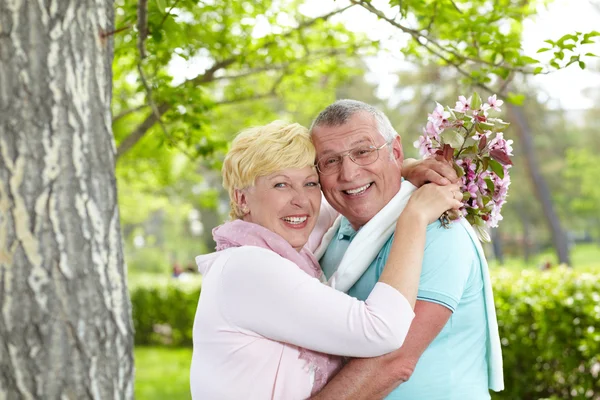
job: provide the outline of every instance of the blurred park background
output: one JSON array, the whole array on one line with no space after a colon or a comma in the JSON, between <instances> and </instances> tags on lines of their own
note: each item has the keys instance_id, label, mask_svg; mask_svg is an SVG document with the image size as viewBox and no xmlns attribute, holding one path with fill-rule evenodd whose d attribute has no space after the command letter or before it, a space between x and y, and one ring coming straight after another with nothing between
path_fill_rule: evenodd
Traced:
<instances>
[{"instance_id":1,"label":"blurred park background","mask_svg":"<svg viewBox=\"0 0 600 400\"><path fill-rule=\"evenodd\" d=\"M513 140L515 152L512 183L500 226L492 231L493 243L485 248L492 266L505 361L506 389L496 399L600 399L600 66L594 29L600 29L600 1L517 2L513 1L380 1L280 0L251 2L231 0L190 1L148 0L146 32L139 22L138 1L117 0L114 39L113 127L118 153L116 168L129 288L132 298L135 333L136 396L140 399L188 399L192 322L201 285L193 257L214 250L211 229L224 221L228 212L227 194L221 189L220 163L230 141L241 129L282 119L308 125L318 112L337 98L354 98L384 109L402 138L406 157L419 157L413 145L436 102L453 105L457 97L478 90L484 98L497 92L506 102L501 118L512 123L505 136Z\"/></svg>"}]
</instances>

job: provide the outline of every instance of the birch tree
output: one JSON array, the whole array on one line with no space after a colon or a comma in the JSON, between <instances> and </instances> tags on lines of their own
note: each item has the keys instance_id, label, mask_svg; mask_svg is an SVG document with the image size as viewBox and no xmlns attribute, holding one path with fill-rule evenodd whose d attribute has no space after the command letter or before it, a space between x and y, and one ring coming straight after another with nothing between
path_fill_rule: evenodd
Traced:
<instances>
[{"instance_id":1,"label":"birch tree","mask_svg":"<svg viewBox=\"0 0 600 400\"><path fill-rule=\"evenodd\" d=\"M133 397L133 340L130 304L126 283L114 169L116 150L111 128L111 98L114 16L113 2L109 0L71 0L47 2L15 0L0 0L0 399L120 399Z\"/></svg>"}]
</instances>

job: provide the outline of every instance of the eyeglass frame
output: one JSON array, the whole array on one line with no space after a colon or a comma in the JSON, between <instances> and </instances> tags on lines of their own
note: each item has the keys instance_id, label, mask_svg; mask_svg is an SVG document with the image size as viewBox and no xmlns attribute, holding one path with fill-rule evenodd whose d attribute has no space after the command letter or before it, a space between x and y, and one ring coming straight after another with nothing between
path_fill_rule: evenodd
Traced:
<instances>
[{"instance_id":1,"label":"eyeglass frame","mask_svg":"<svg viewBox=\"0 0 600 400\"><path fill-rule=\"evenodd\" d=\"M391 145L391 142L387 141L379 147L375 147L374 145L371 145L367 148L376 152L377 156L373 161L366 164L359 164L349 155L354 151L362 148L356 147L347 151L335 154L339 157L340 162L339 172L343 165L343 161L344 157L348 156L351 161L357 165L361 166L365 166L370 165L376 162L379 158L379 151L385 147ZM327 175L331 175L337 172L335 171L328 173L324 173L319 167L319 161L324 158L331 157L326 155L321 157L316 161L315 166L317 170L320 174Z\"/></svg>"}]
</instances>

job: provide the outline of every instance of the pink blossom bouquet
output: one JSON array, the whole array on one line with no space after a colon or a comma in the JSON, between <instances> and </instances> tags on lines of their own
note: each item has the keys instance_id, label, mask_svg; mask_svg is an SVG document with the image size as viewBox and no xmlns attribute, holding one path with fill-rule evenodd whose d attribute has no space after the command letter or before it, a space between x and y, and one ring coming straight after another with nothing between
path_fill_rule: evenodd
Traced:
<instances>
[{"instance_id":1,"label":"pink blossom bouquet","mask_svg":"<svg viewBox=\"0 0 600 400\"><path fill-rule=\"evenodd\" d=\"M460 96L454 108L444 108L439 102L431 114L420 138L414 143L423 157L442 157L452 164L462 182L463 206L457 215L445 215L441 218L444 225L451 219L455 219L461 216L465 217L474 228L481 241L489 242L490 238L486 227L496 227L502 218L500 211L506 200L508 188L510 184L509 170L512 165L512 140L504 140L503 131L510 125L500 119L487 116L492 111L499 112L503 102L494 95L489 97L484 104L479 95L475 93L470 97Z\"/></svg>"}]
</instances>

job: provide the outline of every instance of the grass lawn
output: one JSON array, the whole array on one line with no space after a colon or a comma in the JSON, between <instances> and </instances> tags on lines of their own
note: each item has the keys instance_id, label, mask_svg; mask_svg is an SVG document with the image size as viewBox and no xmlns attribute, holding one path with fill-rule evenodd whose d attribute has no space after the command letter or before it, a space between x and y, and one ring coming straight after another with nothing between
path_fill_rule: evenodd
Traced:
<instances>
[{"instance_id":1,"label":"grass lawn","mask_svg":"<svg viewBox=\"0 0 600 400\"><path fill-rule=\"evenodd\" d=\"M593 244L579 244L571 248L570 254L572 266L577 270L588 271L600 269L600 245L591 243ZM550 261L554 267L558 264L556 255L554 249L549 249L534 255L533 254L527 264L522 258L516 257L507 257L503 265L499 265L497 261L492 258L490 253L487 254L490 267L504 267L512 270L533 269L538 269L543 262Z\"/></svg>"},{"instance_id":2,"label":"grass lawn","mask_svg":"<svg viewBox=\"0 0 600 400\"><path fill-rule=\"evenodd\" d=\"M189 374L192 351L190 348L135 347L135 366L136 370L135 383L135 398L141 400L186 400L191 399L189 384Z\"/></svg>"}]
</instances>

